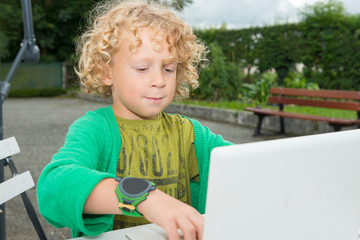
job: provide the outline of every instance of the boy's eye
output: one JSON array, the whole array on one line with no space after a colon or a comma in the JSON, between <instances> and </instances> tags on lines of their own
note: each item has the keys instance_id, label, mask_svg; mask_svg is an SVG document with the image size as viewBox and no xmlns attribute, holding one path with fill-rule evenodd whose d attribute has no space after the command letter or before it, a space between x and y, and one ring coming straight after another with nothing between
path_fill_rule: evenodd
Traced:
<instances>
[{"instance_id":1,"label":"boy's eye","mask_svg":"<svg viewBox=\"0 0 360 240\"><path fill-rule=\"evenodd\" d=\"M175 68L165 68L165 72L169 73L173 73L175 70Z\"/></svg>"},{"instance_id":2,"label":"boy's eye","mask_svg":"<svg viewBox=\"0 0 360 240\"><path fill-rule=\"evenodd\" d=\"M139 67L135 69L140 72L144 72L149 68L144 67Z\"/></svg>"},{"instance_id":3,"label":"boy's eye","mask_svg":"<svg viewBox=\"0 0 360 240\"><path fill-rule=\"evenodd\" d=\"M164 66L164 71L167 73L172 73L176 72L177 66L177 64L171 64Z\"/></svg>"}]
</instances>

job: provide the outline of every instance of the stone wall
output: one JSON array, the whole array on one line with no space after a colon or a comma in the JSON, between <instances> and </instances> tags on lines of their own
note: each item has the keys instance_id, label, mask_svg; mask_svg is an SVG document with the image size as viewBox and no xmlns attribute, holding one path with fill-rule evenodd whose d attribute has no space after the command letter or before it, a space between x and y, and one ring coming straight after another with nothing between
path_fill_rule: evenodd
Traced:
<instances>
[{"instance_id":1,"label":"stone wall","mask_svg":"<svg viewBox=\"0 0 360 240\"><path fill-rule=\"evenodd\" d=\"M257 116L250 112L243 111L229 110L207 107L198 106L172 103L165 111L171 113L178 113L186 116L193 117L197 117L217 121L225 122L233 124L237 124L255 129L257 122ZM326 123L320 122L296 119L285 118L284 120L286 133L298 135L305 135L322 133L329 132L333 132L333 128ZM280 129L279 118L274 116L270 116L263 119L262 129L273 131L279 131ZM355 127L345 127L341 130L350 129L354 129Z\"/></svg>"},{"instance_id":2,"label":"stone wall","mask_svg":"<svg viewBox=\"0 0 360 240\"><path fill-rule=\"evenodd\" d=\"M207 107L183 104L171 103L165 110L165 112L172 113L178 113L190 117L196 117L216 121L240 125L256 129L255 128L257 123L257 116L251 112L231 110L222 109ZM333 128L324 122L320 122L305 120L285 118L284 120L286 133L297 135L306 135L330 132L334 132ZM270 116L263 119L262 129L275 132L280 130L279 118L274 116ZM94 95L84 94L78 94L78 96L88 100L106 102L111 104L111 98L107 99ZM355 127L344 127L342 130L357 128Z\"/></svg>"}]
</instances>

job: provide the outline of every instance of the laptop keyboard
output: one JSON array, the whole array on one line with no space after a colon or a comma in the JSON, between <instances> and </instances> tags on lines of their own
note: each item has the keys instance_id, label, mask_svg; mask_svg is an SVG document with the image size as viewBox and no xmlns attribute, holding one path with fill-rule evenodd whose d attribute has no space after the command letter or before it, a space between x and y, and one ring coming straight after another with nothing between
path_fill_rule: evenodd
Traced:
<instances>
[{"instance_id":1,"label":"laptop keyboard","mask_svg":"<svg viewBox=\"0 0 360 240\"><path fill-rule=\"evenodd\" d=\"M154 224L150 224L145 227L145 224L144 226L141 230L137 229L135 229L126 233L125 236L127 240L145 240L143 239L150 240L165 240L169 239L164 229ZM180 240L184 240L184 237L180 230L179 229Z\"/></svg>"}]
</instances>

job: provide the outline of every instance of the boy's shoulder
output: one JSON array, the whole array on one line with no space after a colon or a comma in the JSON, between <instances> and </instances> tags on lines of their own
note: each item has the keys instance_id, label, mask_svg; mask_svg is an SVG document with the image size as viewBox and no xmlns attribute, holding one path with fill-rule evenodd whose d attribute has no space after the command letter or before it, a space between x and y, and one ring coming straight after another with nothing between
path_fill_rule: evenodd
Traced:
<instances>
[{"instance_id":1,"label":"boy's shoulder","mask_svg":"<svg viewBox=\"0 0 360 240\"><path fill-rule=\"evenodd\" d=\"M111 106L107 107L105 107L90 111L86 112L83 116L79 117L73 124L73 126L85 125L86 126L90 125L94 126L95 125L102 126L110 124L115 121L115 119ZM108 123L109 124L104 124L104 123Z\"/></svg>"},{"instance_id":2,"label":"boy's shoulder","mask_svg":"<svg viewBox=\"0 0 360 240\"><path fill-rule=\"evenodd\" d=\"M91 111L89 111L85 114L77 119L69 128L67 135L67 139L75 139L76 142L80 138L85 139L90 138L97 139L104 144L107 141L114 141L118 144L121 144L120 133L119 128L116 122L111 106L107 107L101 108Z\"/></svg>"},{"instance_id":3,"label":"boy's shoulder","mask_svg":"<svg viewBox=\"0 0 360 240\"><path fill-rule=\"evenodd\" d=\"M87 112L82 116L78 119L102 119L115 116L114 115L111 106L107 106L109 107L104 107L93 110L91 110Z\"/></svg>"}]
</instances>

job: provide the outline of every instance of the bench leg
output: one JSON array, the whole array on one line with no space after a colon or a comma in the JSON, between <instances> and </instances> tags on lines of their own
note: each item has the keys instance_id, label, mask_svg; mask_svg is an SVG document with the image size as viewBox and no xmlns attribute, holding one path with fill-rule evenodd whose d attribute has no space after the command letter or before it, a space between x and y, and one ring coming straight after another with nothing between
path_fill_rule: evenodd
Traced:
<instances>
[{"instance_id":1,"label":"bench leg","mask_svg":"<svg viewBox=\"0 0 360 240\"><path fill-rule=\"evenodd\" d=\"M333 127L335 132L340 131L342 127L341 125L335 124L328 124Z\"/></svg>"},{"instance_id":2,"label":"bench leg","mask_svg":"<svg viewBox=\"0 0 360 240\"><path fill-rule=\"evenodd\" d=\"M264 117L265 117L265 115L255 114L258 116L258 120L256 128L253 135L255 138L255 136L259 136L261 131L262 122Z\"/></svg>"},{"instance_id":3,"label":"bench leg","mask_svg":"<svg viewBox=\"0 0 360 240\"><path fill-rule=\"evenodd\" d=\"M285 134L285 129L284 118L282 117L280 117L280 134Z\"/></svg>"}]
</instances>

